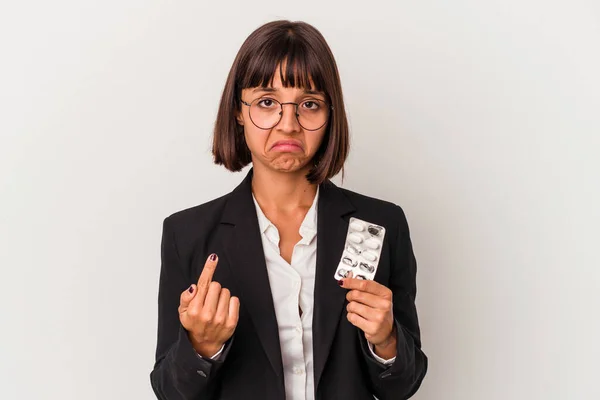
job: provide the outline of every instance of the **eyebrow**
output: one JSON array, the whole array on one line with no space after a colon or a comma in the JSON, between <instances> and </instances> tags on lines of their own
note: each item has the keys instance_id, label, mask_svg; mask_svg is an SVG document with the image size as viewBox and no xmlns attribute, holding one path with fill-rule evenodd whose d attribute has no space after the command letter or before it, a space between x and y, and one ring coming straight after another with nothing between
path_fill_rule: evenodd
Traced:
<instances>
[{"instance_id":1,"label":"eyebrow","mask_svg":"<svg viewBox=\"0 0 600 400\"><path fill-rule=\"evenodd\" d=\"M261 92L275 93L279 91L277 88L267 87L259 87L252 90L252 93ZM324 93L319 91L305 89L304 88L303 93L307 94L320 95L324 95Z\"/></svg>"}]
</instances>

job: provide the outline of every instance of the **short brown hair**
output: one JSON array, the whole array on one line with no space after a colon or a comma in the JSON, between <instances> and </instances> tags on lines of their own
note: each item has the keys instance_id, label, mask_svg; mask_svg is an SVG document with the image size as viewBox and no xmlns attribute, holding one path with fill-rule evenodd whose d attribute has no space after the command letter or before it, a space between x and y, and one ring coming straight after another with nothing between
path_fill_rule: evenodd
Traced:
<instances>
[{"instance_id":1,"label":"short brown hair","mask_svg":"<svg viewBox=\"0 0 600 400\"><path fill-rule=\"evenodd\" d=\"M349 132L338 69L332 52L321 33L308 23L281 20L267 23L252 32L240 48L229 73L221 99L215 124L212 150L215 164L224 165L229 171L239 171L251 162L251 155L245 141L243 128L236 119L241 107L240 98L242 89L267 86L271 84L277 67L284 87L296 87L324 92L328 102L333 105L323 141L314 158L314 165L306 177L312 183L321 183L334 176L342 170L349 151ZM283 74L283 64L287 65Z\"/></svg>"}]
</instances>

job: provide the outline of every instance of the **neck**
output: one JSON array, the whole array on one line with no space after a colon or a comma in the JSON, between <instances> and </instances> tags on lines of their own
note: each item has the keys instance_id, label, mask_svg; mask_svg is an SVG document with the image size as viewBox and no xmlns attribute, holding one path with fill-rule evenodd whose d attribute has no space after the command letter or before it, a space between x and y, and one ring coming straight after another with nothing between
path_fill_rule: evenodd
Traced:
<instances>
[{"instance_id":1,"label":"neck","mask_svg":"<svg viewBox=\"0 0 600 400\"><path fill-rule=\"evenodd\" d=\"M252 190L255 197L261 207L274 208L282 210L291 210L301 207L309 207L313 202L317 189L317 184L311 184L306 178L309 169L305 169L294 172L280 172L271 170L255 165L253 169Z\"/></svg>"}]
</instances>

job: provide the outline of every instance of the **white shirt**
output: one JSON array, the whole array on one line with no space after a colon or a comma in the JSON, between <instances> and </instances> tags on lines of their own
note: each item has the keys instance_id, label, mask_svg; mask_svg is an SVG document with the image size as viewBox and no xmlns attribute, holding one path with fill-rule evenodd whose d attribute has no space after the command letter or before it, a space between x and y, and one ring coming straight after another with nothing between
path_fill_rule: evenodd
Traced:
<instances>
[{"instance_id":1,"label":"white shirt","mask_svg":"<svg viewBox=\"0 0 600 400\"><path fill-rule=\"evenodd\" d=\"M278 230L264 214L255 198L253 197L257 214L262 243L278 327L284 376L286 400L314 400L315 395L314 384L313 361L312 328L317 245L317 212L319 192L318 188L312 204L299 228L299 232L302 238L294 247L290 264L281 256L279 246L280 237ZM369 343L372 356L381 363L388 365L394 362L395 358L385 360L375 354ZM218 358L223 348L211 358ZM299 306L302 310L302 317L299 313Z\"/></svg>"},{"instance_id":2,"label":"white shirt","mask_svg":"<svg viewBox=\"0 0 600 400\"><path fill-rule=\"evenodd\" d=\"M299 229L302 239L294 246L290 265L280 254L279 244L280 238L278 230L267 218L254 198L273 301L279 332L286 396L290 400L314 400L314 390L312 328L317 241L317 209L319 189ZM302 317L299 313L299 306L302 310Z\"/></svg>"}]
</instances>

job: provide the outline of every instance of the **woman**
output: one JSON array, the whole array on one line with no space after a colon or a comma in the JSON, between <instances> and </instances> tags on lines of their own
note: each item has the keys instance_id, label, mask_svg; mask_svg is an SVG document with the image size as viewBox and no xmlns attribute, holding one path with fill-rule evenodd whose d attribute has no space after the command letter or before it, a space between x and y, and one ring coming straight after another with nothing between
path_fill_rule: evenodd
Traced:
<instances>
[{"instance_id":1,"label":"woman","mask_svg":"<svg viewBox=\"0 0 600 400\"><path fill-rule=\"evenodd\" d=\"M374 399L406 399L416 392L427 370L427 359L420 347L420 334L414 302L416 266L406 220L400 207L339 188L328 180L342 170L348 151L348 130L340 81L334 57L321 34L314 27L302 22L274 21L255 30L242 45L229 73L219 108L214 134L213 153L215 162L235 172L252 162L252 168L243 182L229 194L205 204L173 214L164 220L159 298L159 320L156 362L150 377L158 399ZM334 277L344 249L351 216L386 229L374 280L359 280L350 275L338 281Z\"/></svg>"}]
</instances>

